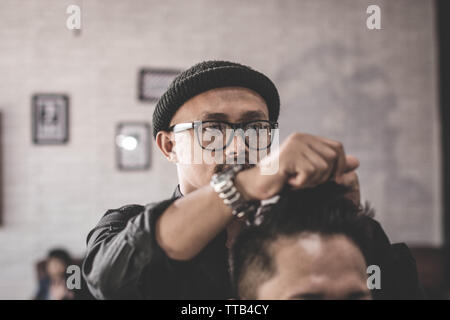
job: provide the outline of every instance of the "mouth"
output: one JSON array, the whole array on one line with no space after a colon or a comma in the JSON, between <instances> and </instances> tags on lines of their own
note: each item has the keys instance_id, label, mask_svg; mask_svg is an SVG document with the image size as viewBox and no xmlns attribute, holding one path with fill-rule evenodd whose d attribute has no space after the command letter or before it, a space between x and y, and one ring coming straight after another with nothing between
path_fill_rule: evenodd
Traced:
<instances>
[{"instance_id":1,"label":"mouth","mask_svg":"<svg viewBox=\"0 0 450 320\"><path fill-rule=\"evenodd\" d=\"M217 165L214 169L214 173L219 173L224 171L225 170L236 164L232 164L225 163L227 164L221 164ZM243 164L245 170L255 167L255 164L250 164L247 163Z\"/></svg>"}]
</instances>

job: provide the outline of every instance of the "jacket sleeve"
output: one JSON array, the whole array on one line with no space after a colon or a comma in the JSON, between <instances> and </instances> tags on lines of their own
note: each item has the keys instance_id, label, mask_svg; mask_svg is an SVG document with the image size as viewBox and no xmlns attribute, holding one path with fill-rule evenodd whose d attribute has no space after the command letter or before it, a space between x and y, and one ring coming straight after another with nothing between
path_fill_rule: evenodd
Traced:
<instances>
[{"instance_id":1,"label":"jacket sleeve","mask_svg":"<svg viewBox=\"0 0 450 320\"><path fill-rule=\"evenodd\" d=\"M83 265L83 275L92 294L98 299L141 299L148 295L142 292L140 281L144 268L151 263L159 263L154 259L160 259L162 250L158 245L154 236L154 227L157 219L177 198L173 198L159 203L144 206L132 205L113 210L108 210L97 225L89 234L87 240L87 253ZM161 288L151 288L157 291Z\"/></svg>"}]
</instances>

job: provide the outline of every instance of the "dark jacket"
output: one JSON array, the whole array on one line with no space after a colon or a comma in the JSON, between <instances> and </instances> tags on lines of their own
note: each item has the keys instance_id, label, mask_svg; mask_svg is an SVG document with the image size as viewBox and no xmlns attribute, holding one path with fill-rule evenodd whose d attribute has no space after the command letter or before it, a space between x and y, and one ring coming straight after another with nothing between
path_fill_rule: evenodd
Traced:
<instances>
[{"instance_id":1,"label":"dark jacket","mask_svg":"<svg viewBox=\"0 0 450 320\"><path fill-rule=\"evenodd\" d=\"M178 198L182 196L178 186L171 198L162 202L149 204L145 206L131 205L107 211L95 228L87 236L87 253L83 266L83 275L92 294L99 299L227 299L233 297L228 266L228 251L226 247L226 231L224 230L205 247L196 257L189 261L177 261L169 258L159 246L154 235L155 223L161 214ZM423 297L418 282L415 262L405 244L391 244L379 224L374 219L369 219L370 229L374 239L371 256L367 259L368 265L373 264L380 266L381 272L381 289L372 291L375 299L417 299Z\"/></svg>"}]
</instances>

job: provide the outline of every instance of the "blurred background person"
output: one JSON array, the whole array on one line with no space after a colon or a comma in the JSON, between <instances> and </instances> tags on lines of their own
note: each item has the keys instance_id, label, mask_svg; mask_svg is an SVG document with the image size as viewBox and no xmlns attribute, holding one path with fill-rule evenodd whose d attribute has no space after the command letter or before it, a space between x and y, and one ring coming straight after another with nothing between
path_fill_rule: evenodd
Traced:
<instances>
[{"instance_id":1,"label":"blurred background person","mask_svg":"<svg viewBox=\"0 0 450 320\"><path fill-rule=\"evenodd\" d=\"M37 293L34 298L36 300L65 300L74 299L75 294L68 289L66 284L67 276L66 271L68 266L72 264L72 259L66 250L60 248L56 248L49 251L45 264L45 273L39 278L39 287Z\"/></svg>"}]
</instances>

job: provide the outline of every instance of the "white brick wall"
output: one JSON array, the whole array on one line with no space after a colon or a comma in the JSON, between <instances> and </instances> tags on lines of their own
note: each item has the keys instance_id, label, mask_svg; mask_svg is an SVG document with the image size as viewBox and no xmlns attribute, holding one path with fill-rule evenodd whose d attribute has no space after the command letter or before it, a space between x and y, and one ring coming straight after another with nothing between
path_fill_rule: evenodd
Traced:
<instances>
[{"instance_id":1,"label":"white brick wall","mask_svg":"<svg viewBox=\"0 0 450 320\"><path fill-rule=\"evenodd\" d=\"M318 121L334 110L328 109L339 102L326 90L311 96L314 81L319 80L337 88L355 101L364 88L359 87L355 94L338 75L373 66L389 80L389 88L397 110L383 121L392 121L400 133L396 135L396 170L407 176L415 176L430 193L423 210L408 220L408 210L390 210L392 201L388 199L383 183L388 177L380 169L362 165L360 174L365 197L372 200L379 210L379 218L394 239L429 244L440 244L439 147L437 123L435 41L433 30L434 19L431 1L334 1L330 0L284 1L240 1L196 0L192 1L96 0L0 0L0 110L4 116L2 125L4 224L0 229L0 298L29 298L35 289L34 262L45 255L49 248L62 245L78 256L84 252L86 234L107 209L130 203L144 203L169 197L176 184L176 175L173 165L165 161L153 145L151 170L145 172L125 173L116 171L113 139L116 123L128 120L151 120L153 105L140 103L136 98L137 72L143 66L184 68L202 60L214 58L235 60L248 64L274 78L279 86L282 102L281 124L283 137L295 130L305 130L343 139L347 148L362 158L391 162L385 154L374 154L371 147L361 148L342 131L332 129L340 120L334 112L330 123ZM70 142L61 146L36 146L31 143L31 95L38 92L62 92L70 95ZM82 9L82 32L78 37L65 28L66 6L77 3ZM365 27L365 10L372 2L382 5L382 31L369 32ZM338 72L328 74L329 66L316 69L308 67L308 53L325 51L335 59L332 65ZM361 115L345 114L350 121L347 129L356 131ZM340 57L341 46L347 54Z\"/></svg>"}]
</instances>

